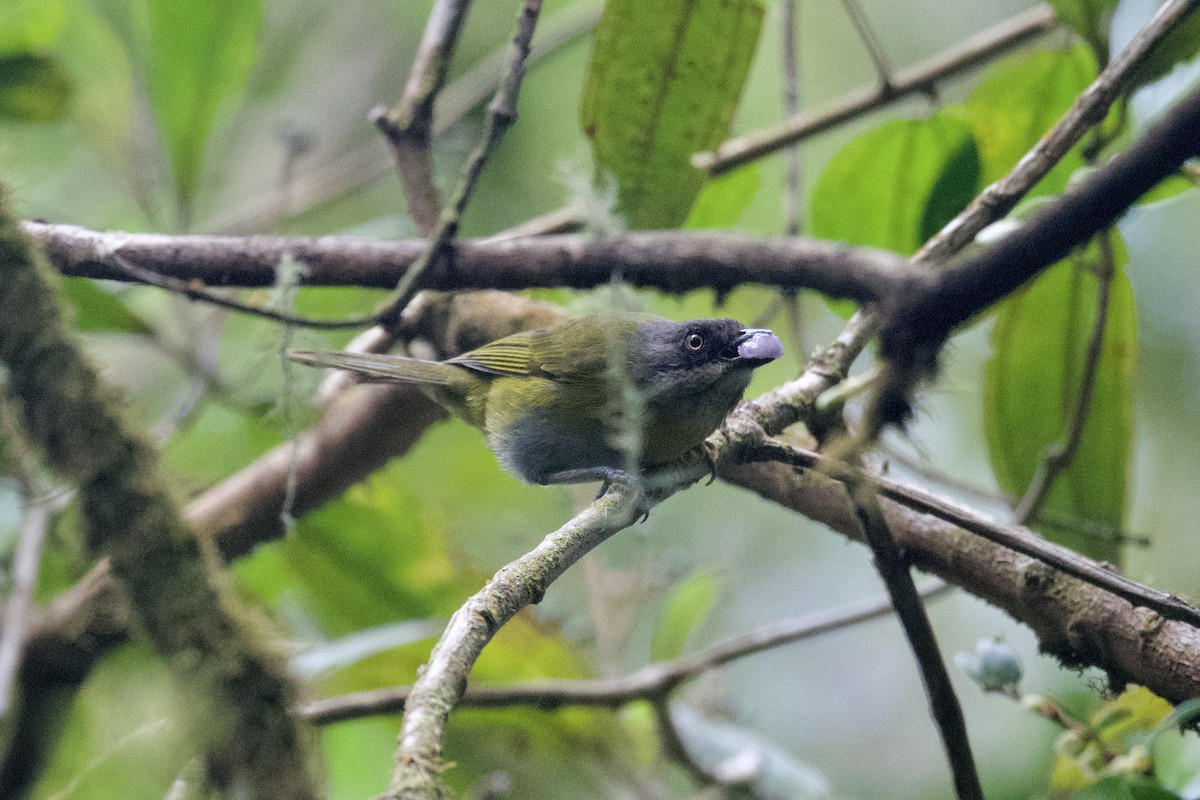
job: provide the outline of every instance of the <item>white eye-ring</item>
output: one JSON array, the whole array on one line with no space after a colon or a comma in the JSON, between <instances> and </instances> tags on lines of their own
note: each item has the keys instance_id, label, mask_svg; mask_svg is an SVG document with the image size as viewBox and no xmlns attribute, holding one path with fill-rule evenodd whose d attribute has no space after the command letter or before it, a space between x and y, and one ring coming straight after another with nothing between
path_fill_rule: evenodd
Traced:
<instances>
[{"instance_id":1,"label":"white eye-ring","mask_svg":"<svg viewBox=\"0 0 1200 800\"><path fill-rule=\"evenodd\" d=\"M703 348L705 341L703 336L699 333L693 332L686 337L685 344L688 349L694 351L698 351Z\"/></svg>"}]
</instances>

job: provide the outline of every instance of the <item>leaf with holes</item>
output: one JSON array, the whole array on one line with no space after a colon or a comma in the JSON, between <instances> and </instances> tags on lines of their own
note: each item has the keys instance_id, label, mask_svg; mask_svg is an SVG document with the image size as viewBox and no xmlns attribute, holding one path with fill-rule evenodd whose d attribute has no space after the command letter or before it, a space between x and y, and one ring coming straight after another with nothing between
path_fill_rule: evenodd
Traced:
<instances>
[{"instance_id":1,"label":"leaf with holes","mask_svg":"<svg viewBox=\"0 0 1200 800\"><path fill-rule=\"evenodd\" d=\"M594 36L594 48L582 102L582 125L591 141L598 170L613 174L618 184L619 208L631 228L663 228L682 224L704 182L704 176L689 164L692 153L713 148L728 135L761 29L763 6L759 0L609 0Z\"/></svg>"}]
</instances>

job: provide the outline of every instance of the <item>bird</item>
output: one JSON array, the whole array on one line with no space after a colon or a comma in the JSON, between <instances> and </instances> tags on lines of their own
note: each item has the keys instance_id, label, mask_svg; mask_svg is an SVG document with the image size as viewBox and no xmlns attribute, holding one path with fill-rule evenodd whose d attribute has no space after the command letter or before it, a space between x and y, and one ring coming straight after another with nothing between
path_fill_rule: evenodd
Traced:
<instances>
[{"instance_id":1,"label":"bird","mask_svg":"<svg viewBox=\"0 0 1200 800\"><path fill-rule=\"evenodd\" d=\"M771 330L745 327L733 319L695 319L681 322L646 314L619 313L578 317L547 327L512 334L441 362L395 355L303 350L289 351L289 359L306 365L354 371L367 381L414 383L450 412L483 431L503 468L526 482L542 485L596 481L634 483L647 472L674 464L701 445L740 400L756 368L782 356L783 344Z\"/></svg>"}]
</instances>

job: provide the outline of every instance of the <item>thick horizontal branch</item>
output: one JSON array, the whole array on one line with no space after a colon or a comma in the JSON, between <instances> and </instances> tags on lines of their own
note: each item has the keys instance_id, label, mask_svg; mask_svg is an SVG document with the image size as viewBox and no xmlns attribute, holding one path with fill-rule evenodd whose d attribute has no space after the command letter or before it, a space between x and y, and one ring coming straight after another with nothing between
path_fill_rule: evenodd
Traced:
<instances>
[{"instance_id":1,"label":"thick horizontal branch","mask_svg":"<svg viewBox=\"0 0 1200 800\"><path fill-rule=\"evenodd\" d=\"M466 240L448 245L444 258L421 279L426 288L451 290L485 288L513 290L540 287L587 288L607 283L617 274L627 283L675 293L704 288L725 291L749 282L793 289L812 289L828 296L869 302L888 295L899 284L919 274L894 253L807 239L687 231L634 233L609 239L569 235L504 240L488 239ZM130 274L114 261L117 255L138 266L179 280L198 281L209 286L264 287L275 284L277 266L286 254L303 263L310 269L303 285L392 288L428 245L423 240L379 241L345 238L178 236L94 231L76 226L25 222L23 230L41 244L52 263L65 275L127 281Z\"/></svg>"}]
</instances>

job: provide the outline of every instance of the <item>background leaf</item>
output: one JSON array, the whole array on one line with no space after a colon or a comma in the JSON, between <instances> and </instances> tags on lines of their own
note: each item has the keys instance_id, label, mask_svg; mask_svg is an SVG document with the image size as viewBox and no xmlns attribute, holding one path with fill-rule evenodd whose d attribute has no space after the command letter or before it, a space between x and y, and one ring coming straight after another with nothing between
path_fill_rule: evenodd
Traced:
<instances>
[{"instance_id":1,"label":"background leaf","mask_svg":"<svg viewBox=\"0 0 1200 800\"><path fill-rule=\"evenodd\" d=\"M66 0L5 0L0 6L0 54L36 52L46 49L55 41L67 19Z\"/></svg>"},{"instance_id":2,"label":"background leaf","mask_svg":"<svg viewBox=\"0 0 1200 800\"><path fill-rule=\"evenodd\" d=\"M688 577L676 587L666 602L660 623L655 633L651 649L651 661L666 661L680 656L692 631L707 618L717 597L717 580L711 572L698 572Z\"/></svg>"},{"instance_id":3,"label":"background leaf","mask_svg":"<svg viewBox=\"0 0 1200 800\"><path fill-rule=\"evenodd\" d=\"M68 78L55 59L44 55L23 54L0 57L0 118L31 122L52 122L64 117L69 107L72 86Z\"/></svg>"},{"instance_id":4,"label":"background leaf","mask_svg":"<svg viewBox=\"0 0 1200 800\"><path fill-rule=\"evenodd\" d=\"M146 322L128 309L116 296L99 288L93 281L83 278L65 279L62 286L62 294L75 310L74 318L75 326L79 331L92 332L149 333L150 329Z\"/></svg>"},{"instance_id":5,"label":"background leaf","mask_svg":"<svg viewBox=\"0 0 1200 800\"><path fill-rule=\"evenodd\" d=\"M178 203L185 212L190 206L200 172L205 147L222 101L243 88L255 58L262 11L260 0L208 0L204 2L180 2L176 0L148 0L149 47L146 65L146 81L156 123L170 158Z\"/></svg>"},{"instance_id":6,"label":"background leaf","mask_svg":"<svg viewBox=\"0 0 1200 800\"><path fill-rule=\"evenodd\" d=\"M822 172L811 194L812 236L887 249L905 255L913 254L931 230L935 231L974 196L979 174L978 158L970 126L953 116L942 113L923 119L890 121L857 137L838 152Z\"/></svg>"},{"instance_id":7,"label":"background leaf","mask_svg":"<svg viewBox=\"0 0 1200 800\"><path fill-rule=\"evenodd\" d=\"M1099 255L1095 244L1053 267L1025 289L1000 304L992 337L994 351L984 371L984 423L989 455L998 483L1004 491L1019 497L1025 492L1047 447L1062 440L1067 416L1078 392L1085 351L1095 315L1097 278L1087 265ZM1116 269L1104 342L1086 425L1073 464L1060 474L1043 506L1044 510L1117 528L1124 523L1132 431L1132 382L1136 343L1136 317L1131 287L1122 269L1128 256L1114 233ZM1094 557L1120 564L1121 545L1096 537L1041 524L1035 526L1051 539Z\"/></svg>"},{"instance_id":8,"label":"background leaf","mask_svg":"<svg viewBox=\"0 0 1200 800\"><path fill-rule=\"evenodd\" d=\"M1086 46L1078 46L1066 50L1048 51L1016 56L1003 62L971 93L965 103L965 118L972 128L978 145L985 185L1001 178L1035 145L1042 135L1052 127L1097 74L1096 59ZM1077 147L1063 159L1034 187L1029 196L1061 193L1073 172L1084 165Z\"/></svg>"},{"instance_id":9,"label":"background leaf","mask_svg":"<svg viewBox=\"0 0 1200 800\"><path fill-rule=\"evenodd\" d=\"M591 139L598 169L614 174L619 188L619 208L631 228L673 227L683 222L704 181L704 175L692 167L689 158L694 152L712 148L727 136L758 40L763 13L759 0L665 0L649 3L638 0L609 0L595 33L593 54L582 101L582 123L585 134Z\"/></svg>"},{"instance_id":10,"label":"background leaf","mask_svg":"<svg viewBox=\"0 0 1200 800\"><path fill-rule=\"evenodd\" d=\"M1049 0L1059 20L1073 28L1089 45L1098 59L1106 59L1108 54L1108 35L1113 12L1117 5L1117 0Z\"/></svg>"}]
</instances>

